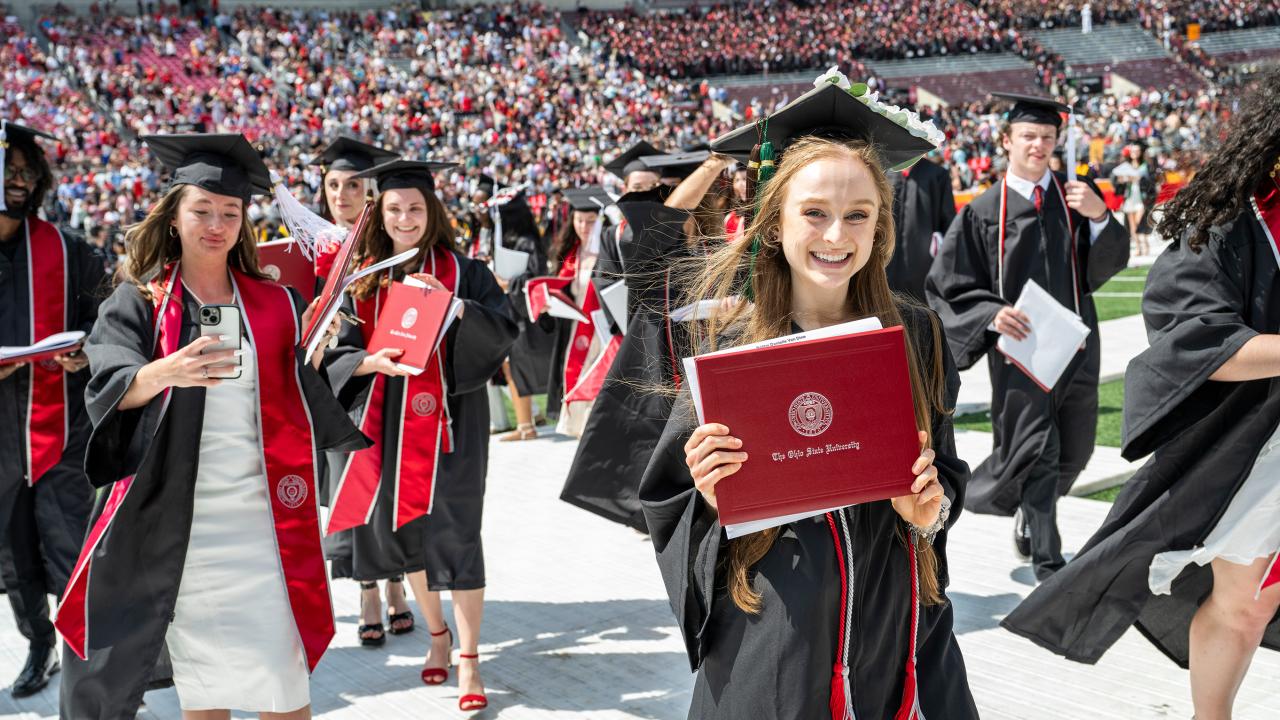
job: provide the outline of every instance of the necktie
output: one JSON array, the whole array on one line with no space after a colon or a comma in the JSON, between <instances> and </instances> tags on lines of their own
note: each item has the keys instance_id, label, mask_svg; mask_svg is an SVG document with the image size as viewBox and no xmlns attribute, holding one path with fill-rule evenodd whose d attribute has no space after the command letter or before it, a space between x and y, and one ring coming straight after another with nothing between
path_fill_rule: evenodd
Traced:
<instances>
[{"instance_id":1,"label":"necktie","mask_svg":"<svg viewBox=\"0 0 1280 720\"><path fill-rule=\"evenodd\" d=\"M1042 212L1044 198L1044 191L1042 187L1036 184L1033 191L1033 201L1038 214Z\"/></svg>"}]
</instances>

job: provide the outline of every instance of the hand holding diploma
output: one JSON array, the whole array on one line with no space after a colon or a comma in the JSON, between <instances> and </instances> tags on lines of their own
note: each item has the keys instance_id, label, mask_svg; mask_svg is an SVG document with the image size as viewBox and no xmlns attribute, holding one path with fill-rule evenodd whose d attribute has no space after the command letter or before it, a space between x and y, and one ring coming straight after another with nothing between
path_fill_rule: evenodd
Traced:
<instances>
[{"instance_id":1,"label":"hand holding diploma","mask_svg":"<svg viewBox=\"0 0 1280 720\"><path fill-rule=\"evenodd\" d=\"M1080 181L1072 181L1065 184L1065 197L1068 206L1093 222L1100 222L1107 219L1108 208L1105 203L1092 189L1088 184Z\"/></svg>"},{"instance_id":2,"label":"hand holding diploma","mask_svg":"<svg viewBox=\"0 0 1280 720\"><path fill-rule=\"evenodd\" d=\"M323 348L328 346L333 337L336 337L340 329L340 319L336 316L327 328L319 345L309 360L313 368L318 368L323 358ZM303 312L300 321L303 328L308 327L320 304L320 298L314 298Z\"/></svg>"},{"instance_id":3,"label":"hand holding diploma","mask_svg":"<svg viewBox=\"0 0 1280 720\"><path fill-rule=\"evenodd\" d=\"M354 373L355 376L362 376L371 374L375 372L394 377L407 376L411 374L408 370L402 368L394 361L405 352L398 348L384 348L366 356Z\"/></svg>"},{"instance_id":4,"label":"hand holding diploma","mask_svg":"<svg viewBox=\"0 0 1280 720\"><path fill-rule=\"evenodd\" d=\"M996 332L1010 337L1016 340L1025 340L1031 331L1030 319L1025 312L1011 305L1000 308L992 323Z\"/></svg>"},{"instance_id":5,"label":"hand holding diploma","mask_svg":"<svg viewBox=\"0 0 1280 720\"><path fill-rule=\"evenodd\" d=\"M66 373L75 373L87 367L89 362L86 356L81 351L74 351L74 352L55 355L53 358Z\"/></svg>"},{"instance_id":6,"label":"hand holding diploma","mask_svg":"<svg viewBox=\"0 0 1280 720\"><path fill-rule=\"evenodd\" d=\"M907 522L918 528L929 528L936 522L940 514L944 493L939 481L938 470L934 464L935 452L929 448L924 448L912 468L916 478L911 487L912 494L890 499L894 510ZM927 434L921 431L919 435L922 446L927 438Z\"/></svg>"},{"instance_id":7,"label":"hand holding diploma","mask_svg":"<svg viewBox=\"0 0 1280 720\"><path fill-rule=\"evenodd\" d=\"M715 487L721 480L737 472L748 457L746 453L739 451L743 442L738 438L729 435L729 429L720 423L707 423L696 428L685 445L686 461L696 488L710 507L716 511Z\"/></svg>"}]
</instances>

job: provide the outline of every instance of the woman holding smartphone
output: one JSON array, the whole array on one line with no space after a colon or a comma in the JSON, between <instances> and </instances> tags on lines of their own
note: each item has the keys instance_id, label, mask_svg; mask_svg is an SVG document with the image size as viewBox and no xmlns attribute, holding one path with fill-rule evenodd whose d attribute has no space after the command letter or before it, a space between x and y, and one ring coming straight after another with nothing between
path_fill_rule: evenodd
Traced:
<instances>
[{"instance_id":1,"label":"woman holding smartphone","mask_svg":"<svg viewBox=\"0 0 1280 720\"><path fill-rule=\"evenodd\" d=\"M383 261L414 248L419 252L404 264L364 278L353 286L346 305L362 322L359 328L347 327L324 361L341 400L356 407L361 429L375 441L373 447L351 455L334 484L333 517L345 517L353 502L368 523L356 528L356 566L363 556L376 551L385 571L405 572L432 638L421 676L423 683L436 686L448 680L454 635L443 614L440 591L451 592L460 648L460 710L475 711L488 705L479 673L478 643L483 611L485 576L481 531L489 439L489 414L486 385L499 369L518 333L508 301L488 267L457 252L447 211L435 193L434 172L452 165L396 159L357 175L377 180L380 193L372 218L357 243L355 261L359 265ZM393 282L410 276L431 289L450 292L464 305L422 373L413 376L395 362L403 348L385 348L369 354L366 348ZM412 517L403 501L426 494L426 516Z\"/></svg>"},{"instance_id":2,"label":"woman holding smartphone","mask_svg":"<svg viewBox=\"0 0 1280 720\"><path fill-rule=\"evenodd\" d=\"M969 468L956 456L950 414L959 381L933 312L893 296L884 273L894 245L892 193L883 168L908 166L932 148L936 130L917 121L905 128L875 109L894 114L839 77L840 87L826 82L766 119L760 142L754 124L716 140L712 150L733 155L763 155L765 141L782 152L776 175L762 185L742 242L723 244L701 268L690 297L722 299L739 293L753 301L724 306L702 330L711 349L759 341L872 316L887 326L904 326L921 454L905 472L915 478L909 495L845 508L728 540L717 518L717 489L733 483L743 464L769 462L735 437L734 428L715 423L698 425L687 390L683 388L641 483L640 499L696 679L690 718L977 718L946 597L946 529L958 516Z\"/></svg>"},{"instance_id":3,"label":"woman holding smartphone","mask_svg":"<svg viewBox=\"0 0 1280 720\"><path fill-rule=\"evenodd\" d=\"M317 450L362 448L366 443L315 368L320 358L304 359L295 347L315 308L304 308L295 292L264 278L244 209L252 194L269 192L269 174L253 147L240 135L145 136L152 153L173 172L170 191L128 235L130 253L124 281L104 304L85 347L92 369L85 400L94 427L85 462L91 483L110 490L100 495L88 537L59 610L56 624L67 642L60 699L65 717L133 717L163 647L168 647L183 717L217 720L234 709L260 713L263 718L309 718L309 675L328 645L334 626L320 544L316 499ZM212 334L201 332L208 323L220 328Z\"/></svg>"}]
</instances>

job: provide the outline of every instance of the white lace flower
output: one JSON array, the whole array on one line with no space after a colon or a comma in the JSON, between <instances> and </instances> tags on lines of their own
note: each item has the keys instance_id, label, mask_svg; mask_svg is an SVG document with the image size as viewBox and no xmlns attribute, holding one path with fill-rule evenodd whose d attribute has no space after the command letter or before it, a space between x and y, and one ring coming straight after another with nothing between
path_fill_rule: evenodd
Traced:
<instances>
[{"instance_id":1,"label":"white lace flower","mask_svg":"<svg viewBox=\"0 0 1280 720\"><path fill-rule=\"evenodd\" d=\"M834 84L841 89L847 91L851 88L851 84L847 77L839 71L838 66L832 66L827 72L814 81L814 87L821 87L825 84Z\"/></svg>"}]
</instances>

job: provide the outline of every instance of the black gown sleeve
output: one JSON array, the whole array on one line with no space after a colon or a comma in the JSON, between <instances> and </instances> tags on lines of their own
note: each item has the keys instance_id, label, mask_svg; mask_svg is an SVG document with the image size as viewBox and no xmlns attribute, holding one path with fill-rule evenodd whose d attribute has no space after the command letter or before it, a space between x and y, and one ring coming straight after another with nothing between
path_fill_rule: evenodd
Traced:
<instances>
[{"instance_id":1,"label":"black gown sleeve","mask_svg":"<svg viewBox=\"0 0 1280 720\"><path fill-rule=\"evenodd\" d=\"M904 320L909 328L922 374L931 372L934 367L940 365L943 384L943 398L944 412L935 412L931 419L932 448L935 453L934 464L938 471L940 484L951 503L951 510L946 525L949 529L956 522L963 506L966 486L970 476L970 469L967 463L959 457L955 441L953 414L961 382L959 372L949 349L940 321L933 312L923 307L908 306L903 310Z\"/></svg>"},{"instance_id":2,"label":"black gown sleeve","mask_svg":"<svg viewBox=\"0 0 1280 720\"><path fill-rule=\"evenodd\" d=\"M85 457L85 472L94 487L104 487L137 471L148 438L154 434L163 394L143 407L120 411L118 407L140 368L150 362L153 356L153 305L133 284L121 284L99 308L97 320L85 343L84 350L90 362L90 376L85 393L86 408L93 427Z\"/></svg>"},{"instance_id":3,"label":"black gown sleeve","mask_svg":"<svg viewBox=\"0 0 1280 720\"><path fill-rule=\"evenodd\" d=\"M997 334L987 330L1000 308L1008 304L997 292L996 281L991 272L992 264L985 222L970 205L964 208L951 225L926 279L926 294L930 307L939 315L945 329L946 338L957 365L966 370L984 356L996 342Z\"/></svg>"},{"instance_id":4,"label":"black gown sleeve","mask_svg":"<svg viewBox=\"0 0 1280 720\"><path fill-rule=\"evenodd\" d=\"M1250 219L1241 218L1229 234L1213 234L1209 243L1197 254L1179 241L1159 256L1148 276L1142 307L1150 346L1130 361L1125 374L1125 395L1122 446L1125 457L1132 460L1148 454L1202 414L1180 410L1191 397L1203 391L1226 390L1230 385L1210 383L1208 378L1249 340L1259 334L1242 316L1252 299L1246 283L1253 274L1258 244L1253 242ZM1211 404L1212 398L1201 398Z\"/></svg>"},{"instance_id":5,"label":"black gown sleeve","mask_svg":"<svg viewBox=\"0 0 1280 720\"><path fill-rule=\"evenodd\" d=\"M945 236L957 215L950 177L947 171L943 170L935 175L935 186L931 196L935 198L934 209L934 216L932 226L933 230Z\"/></svg>"},{"instance_id":6,"label":"black gown sleeve","mask_svg":"<svg viewBox=\"0 0 1280 720\"><path fill-rule=\"evenodd\" d=\"M372 384L374 374L359 376L354 375L364 359L368 356L363 335L359 325L342 321L336 347L325 349L321 368L330 387L342 406L349 409L357 407L363 403L366 395ZM343 299L343 309L351 316L355 315L354 305L349 294Z\"/></svg>"},{"instance_id":7,"label":"black gown sleeve","mask_svg":"<svg viewBox=\"0 0 1280 720\"><path fill-rule=\"evenodd\" d=\"M67 243L76 255L77 276L73 281L76 289L75 310L71 316L79 320L75 329L90 333L97 318L99 306L110 292L110 288L102 262L94 252L93 248L82 241Z\"/></svg>"},{"instance_id":8,"label":"black gown sleeve","mask_svg":"<svg viewBox=\"0 0 1280 720\"><path fill-rule=\"evenodd\" d=\"M466 288L465 297L459 297L465 304L463 315L448 332L447 341L449 388L450 394L456 396L480 389L499 372L511 346L518 335L518 328L512 313L511 304L489 270L480 263L463 260L460 287Z\"/></svg>"},{"instance_id":9,"label":"black gown sleeve","mask_svg":"<svg viewBox=\"0 0 1280 720\"><path fill-rule=\"evenodd\" d=\"M662 577L676 618L684 639L691 670L700 667L709 645L708 623L715 594L717 571L724 535L715 513L705 502L693 484L692 476L685 464L683 446L692 432L696 418L689 392L686 388L681 391L640 483L639 497Z\"/></svg>"}]
</instances>

